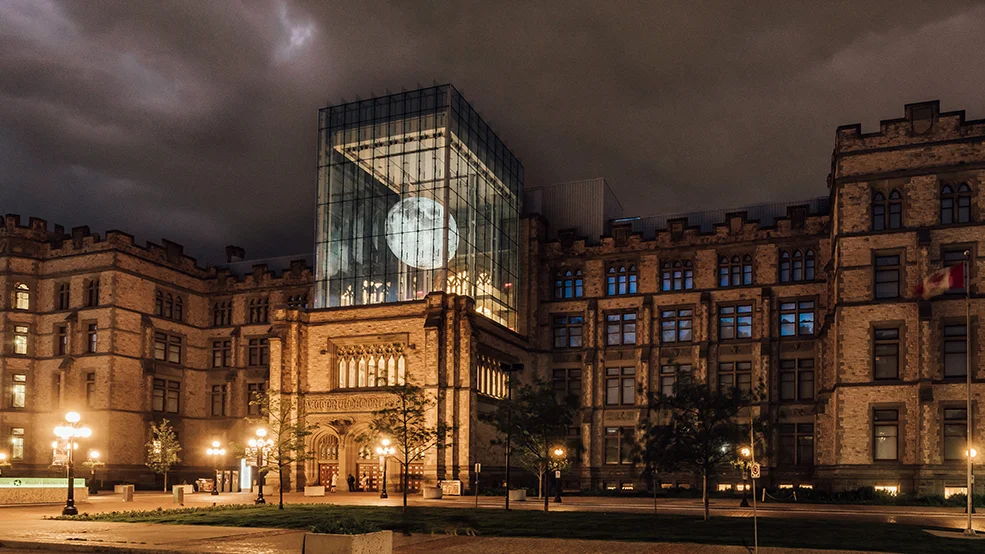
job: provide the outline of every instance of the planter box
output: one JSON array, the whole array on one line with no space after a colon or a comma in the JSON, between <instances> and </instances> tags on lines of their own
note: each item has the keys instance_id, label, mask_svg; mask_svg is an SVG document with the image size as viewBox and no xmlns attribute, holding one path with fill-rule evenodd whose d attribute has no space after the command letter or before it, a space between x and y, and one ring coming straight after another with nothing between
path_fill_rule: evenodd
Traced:
<instances>
[{"instance_id":1,"label":"planter box","mask_svg":"<svg viewBox=\"0 0 985 554\"><path fill-rule=\"evenodd\" d=\"M516 490L509 490L509 499L512 501L526 501L526 489L518 489Z\"/></svg>"},{"instance_id":2,"label":"planter box","mask_svg":"<svg viewBox=\"0 0 985 554\"><path fill-rule=\"evenodd\" d=\"M344 535L305 533L302 550L302 554L376 554L389 553L393 551L392 531L382 531L378 532L355 535Z\"/></svg>"},{"instance_id":3,"label":"planter box","mask_svg":"<svg viewBox=\"0 0 985 554\"><path fill-rule=\"evenodd\" d=\"M304 497L321 497L325 496L325 486L304 486Z\"/></svg>"},{"instance_id":4,"label":"planter box","mask_svg":"<svg viewBox=\"0 0 985 554\"><path fill-rule=\"evenodd\" d=\"M173 485L171 490L177 489L179 488L184 489L184 494L189 495L194 494L195 490L193 485Z\"/></svg>"},{"instance_id":5,"label":"planter box","mask_svg":"<svg viewBox=\"0 0 985 554\"><path fill-rule=\"evenodd\" d=\"M442 490L440 487L432 486L423 486L422 489L422 494L424 499L442 499Z\"/></svg>"}]
</instances>

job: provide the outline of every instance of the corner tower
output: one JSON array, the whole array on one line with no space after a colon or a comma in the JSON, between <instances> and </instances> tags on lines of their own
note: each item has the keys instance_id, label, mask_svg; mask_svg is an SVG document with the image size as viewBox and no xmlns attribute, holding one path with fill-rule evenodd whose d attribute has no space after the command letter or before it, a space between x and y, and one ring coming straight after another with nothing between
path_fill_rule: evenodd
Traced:
<instances>
[{"instance_id":1,"label":"corner tower","mask_svg":"<svg viewBox=\"0 0 985 554\"><path fill-rule=\"evenodd\" d=\"M510 328L516 328L517 315L519 219L524 167L453 86L444 85L328 107L319 111L319 128L315 303L316 308L378 304L423 299L429 292L442 291L474 297L477 311Z\"/></svg>"}]
</instances>

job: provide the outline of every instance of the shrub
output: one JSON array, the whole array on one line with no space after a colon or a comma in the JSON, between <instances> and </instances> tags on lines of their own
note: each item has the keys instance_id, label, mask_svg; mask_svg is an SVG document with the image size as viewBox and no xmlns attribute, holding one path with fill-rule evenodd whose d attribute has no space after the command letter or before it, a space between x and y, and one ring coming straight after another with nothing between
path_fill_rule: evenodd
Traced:
<instances>
[{"instance_id":1,"label":"shrub","mask_svg":"<svg viewBox=\"0 0 985 554\"><path fill-rule=\"evenodd\" d=\"M380 530L378 526L365 520L350 516L342 516L338 518L320 521L310 527L311 533L330 534L339 534L350 535L376 532Z\"/></svg>"}]
</instances>

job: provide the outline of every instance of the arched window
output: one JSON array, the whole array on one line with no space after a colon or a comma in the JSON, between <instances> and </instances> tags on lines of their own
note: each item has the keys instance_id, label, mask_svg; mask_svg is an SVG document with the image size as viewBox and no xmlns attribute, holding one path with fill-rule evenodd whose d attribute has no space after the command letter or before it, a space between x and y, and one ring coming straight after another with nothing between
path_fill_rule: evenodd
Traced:
<instances>
[{"instance_id":1,"label":"arched window","mask_svg":"<svg viewBox=\"0 0 985 554\"><path fill-rule=\"evenodd\" d=\"M633 294L637 293L637 267L634 265L619 264L610 266L608 270L607 283L607 295L612 296L618 295Z\"/></svg>"},{"instance_id":2,"label":"arched window","mask_svg":"<svg viewBox=\"0 0 985 554\"><path fill-rule=\"evenodd\" d=\"M941 224L966 223L971 222L971 189L965 182L958 185L945 184L941 189L940 194L940 216Z\"/></svg>"},{"instance_id":3,"label":"arched window","mask_svg":"<svg viewBox=\"0 0 985 554\"><path fill-rule=\"evenodd\" d=\"M690 260L666 262L662 263L662 291L689 290L693 289L693 266Z\"/></svg>"},{"instance_id":4,"label":"arched window","mask_svg":"<svg viewBox=\"0 0 985 554\"><path fill-rule=\"evenodd\" d=\"M811 248L806 250L781 251L780 255L779 272L779 278L780 282L792 282L811 281L815 279L815 269L816 265L814 252Z\"/></svg>"},{"instance_id":5,"label":"arched window","mask_svg":"<svg viewBox=\"0 0 985 554\"><path fill-rule=\"evenodd\" d=\"M17 310L29 310L30 306L30 288L27 284L18 282L14 284L13 291L13 308Z\"/></svg>"},{"instance_id":6,"label":"arched window","mask_svg":"<svg viewBox=\"0 0 985 554\"><path fill-rule=\"evenodd\" d=\"M815 279L815 255L813 249L809 249L805 251L804 270L804 280L811 281Z\"/></svg>"},{"instance_id":7,"label":"arched window","mask_svg":"<svg viewBox=\"0 0 985 554\"><path fill-rule=\"evenodd\" d=\"M567 269L565 270L559 270L555 272L555 299L579 298L583 296L583 278L581 269L575 270Z\"/></svg>"},{"instance_id":8,"label":"arched window","mask_svg":"<svg viewBox=\"0 0 985 554\"><path fill-rule=\"evenodd\" d=\"M164 295L162 291L157 291L155 297L155 315L162 317L164 316Z\"/></svg>"},{"instance_id":9,"label":"arched window","mask_svg":"<svg viewBox=\"0 0 985 554\"><path fill-rule=\"evenodd\" d=\"M65 310L70 308L70 283L66 282L60 284L58 288L58 310Z\"/></svg>"},{"instance_id":10,"label":"arched window","mask_svg":"<svg viewBox=\"0 0 985 554\"><path fill-rule=\"evenodd\" d=\"M887 198L882 192L876 192L872 197L871 209L872 221L872 231L878 231L889 229L898 229L902 227L902 195L898 189L893 189Z\"/></svg>"},{"instance_id":11,"label":"arched window","mask_svg":"<svg viewBox=\"0 0 985 554\"><path fill-rule=\"evenodd\" d=\"M225 301L218 301L212 304L212 317L214 326L226 326L231 324L231 302Z\"/></svg>"},{"instance_id":12,"label":"arched window","mask_svg":"<svg viewBox=\"0 0 985 554\"><path fill-rule=\"evenodd\" d=\"M721 256L719 262L719 287L726 287L753 284L752 259L751 255L747 254L745 255Z\"/></svg>"},{"instance_id":13,"label":"arched window","mask_svg":"<svg viewBox=\"0 0 985 554\"><path fill-rule=\"evenodd\" d=\"M173 319L177 321L182 321L183 317L183 302L181 297L175 297L173 315Z\"/></svg>"},{"instance_id":14,"label":"arched window","mask_svg":"<svg viewBox=\"0 0 985 554\"><path fill-rule=\"evenodd\" d=\"M258 297L250 300L249 305L249 323L269 323L269 302L267 297Z\"/></svg>"},{"instance_id":15,"label":"arched window","mask_svg":"<svg viewBox=\"0 0 985 554\"><path fill-rule=\"evenodd\" d=\"M173 317L173 313L174 303L172 295L169 293L165 295L163 317L170 319Z\"/></svg>"}]
</instances>

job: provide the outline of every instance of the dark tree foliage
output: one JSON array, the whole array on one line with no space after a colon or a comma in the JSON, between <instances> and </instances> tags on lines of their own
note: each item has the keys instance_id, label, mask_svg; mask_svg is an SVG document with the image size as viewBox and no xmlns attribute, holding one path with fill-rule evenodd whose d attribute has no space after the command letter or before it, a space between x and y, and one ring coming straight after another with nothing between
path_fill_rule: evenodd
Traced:
<instances>
[{"instance_id":1,"label":"dark tree foliage","mask_svg":"<svg viewBox=\"0 0 985 554\"><path fill-rule=\"evenodd\" d=\"M743 437L742 428L737 420L740 409L749 402L748 396L731 391L719 392L700 382L682 382L673 396L651 395L650 404L654 411L650 421L644 424L643 444L639 452L647 472L664 471L672 472L686 470L700 473L702 477L704 514L705 521L709 518L708 486L709 477L718 465L733 462L737 454L737 445L743 442L748 443L748 436Z\"/></svg>"},{"instance_id":2,"label":"dark tree foliage","mask_svg":"<svg viewBox=\"0 0 985 554\"><path fill-rule=\"evenodd\" d=\"M523 466L537 474L543 487L549 471L564 465L564 460L556 460L553 454L555 448L568 446L567 432L573 421L576 409L574 399L559 400L550 382L537 379L530 385L520 385L514 390L512 400L503 399L494 412L479 415L481 419L494 427L501 437L493 441L493 445L506 445L505 437L512 424L511 448L513 457ZM548 496L543 489L544 511L548 510Z\"/></svg>"}]
</instances>

